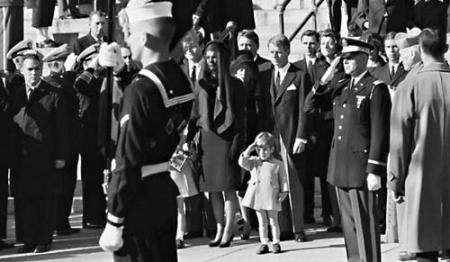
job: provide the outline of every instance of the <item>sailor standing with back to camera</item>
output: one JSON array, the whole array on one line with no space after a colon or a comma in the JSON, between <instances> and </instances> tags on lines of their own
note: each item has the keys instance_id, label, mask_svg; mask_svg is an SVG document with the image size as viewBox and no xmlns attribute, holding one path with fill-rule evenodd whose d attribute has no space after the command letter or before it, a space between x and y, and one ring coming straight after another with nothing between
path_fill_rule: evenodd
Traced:
<instances>
[{"instance_id":1,"label":"sailor standing with back to camera","mask_svg":"<svg viewBox=\"0 0 450 262\"><path fill-rule=\"evenodd\" d=\"M125 10L129 19L125 19L126 32L129 28L130 35L126 39L132 50L133 58L142 62L144 68L125 90L120 110L120 132L116 154L116 168L113 172L109 186L107 224L99 242L103 249L114 253L114 261L177 261L175 241L177 222L177 208L176 197L178 190L168 173L169 161L179 141L179 130L189 117L193 96L189 81L175 62L170 59L169 45L175 31L175 23L171 14L172 4L166 1L154 2L147 0L135 1L131 0Z\"/></svg>"}]
</instances>

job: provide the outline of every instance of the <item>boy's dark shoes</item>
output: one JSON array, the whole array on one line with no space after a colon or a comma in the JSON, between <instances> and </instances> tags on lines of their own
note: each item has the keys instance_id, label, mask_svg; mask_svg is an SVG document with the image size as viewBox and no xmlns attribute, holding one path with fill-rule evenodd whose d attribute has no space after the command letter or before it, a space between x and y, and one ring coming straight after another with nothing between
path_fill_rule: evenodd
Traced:
<instances>
[{"instance_id":1,"label":"boy's dark shoes","mask_svg":"<svg viewBox=\"0 0 450 262\"><path fill-rule=\"evenodd\" d=\"M0 240L0 250L6 249L14 247L14 244L10 243L7 243L2 240Z\"/></svg>"},{"instance_id":2,"label":"boy's dark shoes","mask_svg":"<svg viewBox=\"0 0 450 262\"><path fill-rule=\"evenodd\" d=\"M258 250L257 250L256 254L260 255L263 254L269 253L269 249L267 245L263 244L263 246L262 244Z\"/></svg>"},{"instance_id":3,"label":"boy's dark shoes","mask_svg":"<svg viewBox=\"0 0 450 262\"><path fill-rule=\"evenodd\" d=\"M299 232L301 233L296 233L295 235L295 239L293 239L297 242L307 242L308 240L304 232Z\"/></svg>"},{"instance_id":4,"label":"boy's dark shoes","mask_svg":"<svg viewBox=\"0 0 450 262\"><path fill-rule=\"evenodd\" d=\"M272 253L276 254L281 253L281 249L280 244L273 244L273 248Z\"/></svg>"}]
</instances>

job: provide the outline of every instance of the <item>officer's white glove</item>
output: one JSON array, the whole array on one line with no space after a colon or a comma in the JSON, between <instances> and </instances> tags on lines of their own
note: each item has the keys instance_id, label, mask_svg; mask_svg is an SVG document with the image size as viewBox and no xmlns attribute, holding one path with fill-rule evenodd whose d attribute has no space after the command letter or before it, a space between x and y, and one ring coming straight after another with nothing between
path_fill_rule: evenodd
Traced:
<instances>
[{"instance_id":1,"label":"officer's white glove","mask_svg":"<svg viewBox=\"0 0 450 262\"><path fill-rule=\"evenodd\" d=\"M103 43L100 48L99 55L99 64L103 67L113 67L113 71L116 73L118 72L124 67L125 63L123 58L121 52L120 46L115 42L109 44Z\"/></svg>"},{"instance_id":2,"label":"officer's white glove","mask_svg":"<svg viewBox=\"0 0 450 262\"><path fill-rule=\"evenodd\" d=\"M367 184L369 192L370 191L375 191L381 188L381 180L380 176L370 173L369 173L366 180L367 180Z\"/></svg>"},{"instance_id":3,"label":"officer's white glove","mask_svg":"<svg viewBox=\"0 0 450 262\"><path fill-rule=\"evenodd\" d=\"M99 244L104 251L114 252L120 249L123 245L123 241L122 237L123 231L123 226L119 227L116 227L108 223L107 222L104 230L100 238L99 243Z\"/></svg>"},{"instance_id":4,"label":"officer's white glove","mask_svg":"<svg viewBox=\"0 0 450 262\"><path fill-rule=\"evenodd\" d=\"M341 57L340 56L336 56L332 61L330 65L326 71L321 78L320 81L321 84L324 85L330 82L333 78L335 74L336 70L337 67L341 59Z\"/></svg>"},{"instance_id":5,"label":"officer's white glove","mask_svg":"<svg viewBox=\"0 0 450 262\"><path fill-rule=\"evenodd\" d=\"M64 68L65 66L66 71L73 71L77 62L77 60L76 62L77 56L73 53L71 53L66 59L64 63Z\"/></svg>"},{"instance_id":6,"label":"officer's white glove","mask_svg":"<svg viewBox=\"0 0 450 262\"><path fill-rule=\"evenodd\" d=\"M305 150L307 141L304 139L296 138L294 143L293 150L293 154L297 154L301 153Z\"/></svg>"}]
</instances>

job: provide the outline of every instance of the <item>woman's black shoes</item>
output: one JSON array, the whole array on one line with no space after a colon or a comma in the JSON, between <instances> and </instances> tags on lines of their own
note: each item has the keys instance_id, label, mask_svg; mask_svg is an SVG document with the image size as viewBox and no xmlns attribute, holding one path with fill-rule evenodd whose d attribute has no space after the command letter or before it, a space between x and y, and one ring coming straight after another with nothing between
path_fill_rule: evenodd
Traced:
<instances>
[{"instance_id":1,"label":"woman's black shoes","mask_svg":"<svg viewBox=\"0 0 450 262\"><path fill-rule=\"evenodd\" d=\"M209 242L209 247L216 247L220 245L221 244L221 240L219 237L219 240L215 241L214 240Z\"/></svg>"},{"instance_id":2,"label":"woman's black shoes","mask_svg":"<svg viewBox=\"0 0 450 262\"><path fill-rule=\"evenodd\" d=\"M229 247L230 246L232 241L234 237L234 234L232 234L230 238L229 237L228 241L224 242L221 242L219 245L220 249L221 248Z\"/></svg>"}]
</instances>

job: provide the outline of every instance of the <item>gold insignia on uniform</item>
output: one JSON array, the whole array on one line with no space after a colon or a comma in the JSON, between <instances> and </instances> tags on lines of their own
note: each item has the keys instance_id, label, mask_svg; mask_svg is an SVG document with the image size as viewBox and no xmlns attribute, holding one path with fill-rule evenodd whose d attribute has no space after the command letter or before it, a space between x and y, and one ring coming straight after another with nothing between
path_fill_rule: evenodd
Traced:
<instances>
[{"instance_id":1,"label":"gold insignia on uniform","mask_svg":"<svg viewBox=\"0 0 450 262\"><path fill-rule=\"evenodd\" d=\"M366 97L361 95L358 95L356 96L357 100L357 108L359 109L361 104Z\"/></svg>"}]
</instances>

